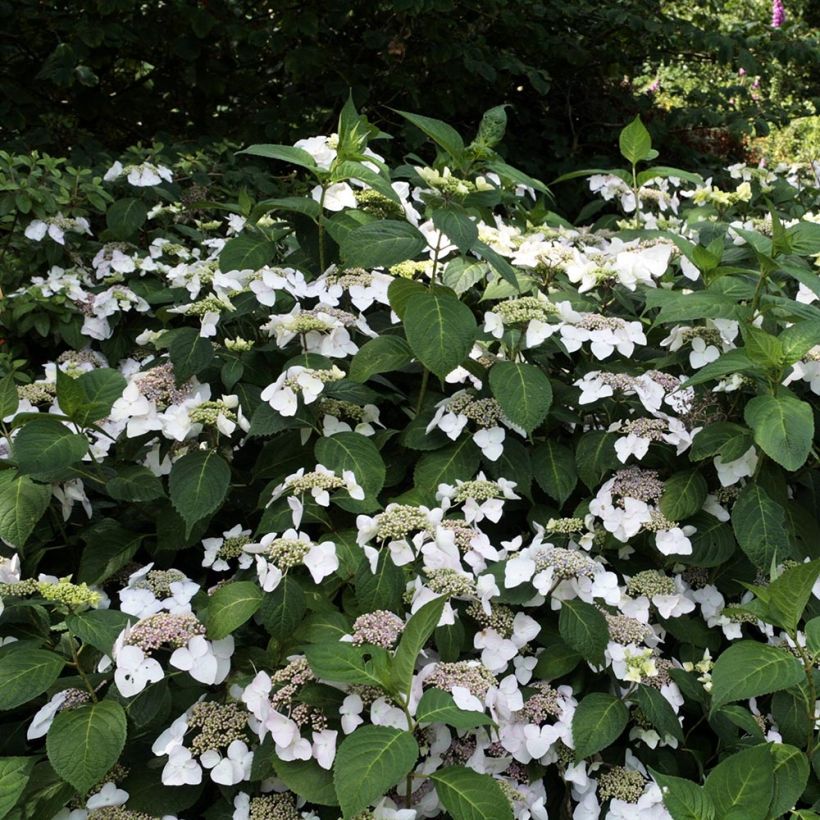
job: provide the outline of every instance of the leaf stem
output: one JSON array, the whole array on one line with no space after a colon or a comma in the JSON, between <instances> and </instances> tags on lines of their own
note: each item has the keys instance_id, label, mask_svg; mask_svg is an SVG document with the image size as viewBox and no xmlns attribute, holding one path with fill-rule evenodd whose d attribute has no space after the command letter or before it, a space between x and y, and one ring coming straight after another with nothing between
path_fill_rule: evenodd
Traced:
<instances>
[{"instance_id":1,"label":"leaf stem","mask_svg":"<svg viewBox=\"0 0 820 820\"><path fill-rule=\"evenodd\" d=\"M69 643L71 650L73 659L73 663L84 683L89 693L91 698L94 703L99 702L93 686L81 666L74 636L69 631Z\"/></svg>"}]
</instances>

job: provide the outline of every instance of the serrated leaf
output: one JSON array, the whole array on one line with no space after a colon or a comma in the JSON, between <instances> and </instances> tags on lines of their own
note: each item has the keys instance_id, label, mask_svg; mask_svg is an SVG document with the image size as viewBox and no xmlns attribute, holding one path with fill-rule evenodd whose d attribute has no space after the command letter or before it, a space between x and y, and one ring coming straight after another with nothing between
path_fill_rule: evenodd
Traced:
<instances>
[{"instance_id":1,"label":"serrated leaf","mask_svg":"<svg viewBox=\"0 0 820 820\"><path fill-rule=\"evenodd\" d=\"M340 475L346 470L352 471L357 481L364 491L367 498L372 498L378 495L384 484L386 469L381 455L371 439L355 432L341 432L333 435L324 437L318 440L315 446L315 454L318 462Z\"/></svg>"},{"instance_id":2,"label":"serrated leaf","mask_svg":"<svg viewBox=\"0 0 820 820\"><path fill-rule=\"evenodd\" d=\"M619 145L622 156L633 165L650 158L651 146L651 136L638 116L619 133Z\"/></svg>"},{"instance_id":3,"label":"serrated leaf","mask_svg":"<svg viewBox=\"0 0 820 820\"><path fill-rule=\"evenodd\" d=\"M334 763L333 776L337 795L345 818L350 818L376 801L404 778L413 768L418 760L419 746L411 733L383 726L362 726L345 738L339 746Z\"/></svg>"},{"instance_id":4,"label":"serrated leaf","mask_svg":"<svg viewBox=\"0 0 820 820\"><path fill-rule=\"evenodd\" d=\"M1 757L0 762L0 818L6 817L15 805L25 789L36 761L35 757Z\"/></svg>"},{"instance_id":5,"label":"serrated leaf","mask_svg":"<svg viewBox=\"0 0 820 820\"><path fill-rule=\"evenodd\" d=\"M722 761L708 774L703 788L715 806L717 818L727 818L731 816L737 820L764 820L767 816L773 792L772 760L767 744L760 745L741 751Z\"/></svg>"},{"instance_id":6,"label":"serrated leaf","mask_svg":"<svg viewBox=\"0 0 820 820\"><path fill-rule=\"evenodd\" d=\"M311 154L303 149L288 145L274 144L255 144L236 153L284 161L301 166L313 171L317 170L316 162Z\"/></svg>"},{"instance_id":7,"label":"serrated leaf","mask_svg":"<svg viewBox=\"0 0 820 820\"><path fill-rule=\"evenodd\" d=\"M306 610L306 601L304 592L298 582L290 575L285 575L273 591L264 595L259 610L259 618L270 636L282 642L291 637L302 621Z\"/></svg>"},{"instance_id":8,"label":"serrated leaf","mask_svg":"<svg viewBox=\"0 0 820 820\"><path fill-rule=\"evenodd\" d=\"M686 519L700 511L707 496L708 488L705 478L695 469L674 474L664 482L664 491L660 501L660 510L669 521L678 522Z\"/></svg>"},{"instance_id":9,"label":"serrated leaf","mask_svg":"<svg viewBox=\"0 0 820 820\"><path fill-rule=\"evenodd\" d=\"M807 757L800 749L790 745L779 743L773 743L768 747L774 762L773 769L774 785L772 801L769 807L769 816L773 818L781 817L797 804L807 785L810 769Z\"/></svg>"},{"instance_id":10,"label":"serrated leaf","mask_svg":"<svg viewBox=\"0 0 820 820\"><path fill-rule=\"evenodd\" d=\"M489 370L489 380L492 393L501 406L506 416L515 424L521 427L529 434L545 419L552 403L552 388L548 379L541 368L530 364L500 361L495 363Z\"/></svg>"},{"instance_id":11,"label":"serrated leaf","mask_svg":"<svg viewBox=\"0 0 820 820\"><path fill-rule=\"evenodd\" d=\"M321 679L335 683L357 683L384 688L385 681L380 677L368 656L377 655L386 656L383 650L372 647L357 647L345 642L334 641L314 644L305 647L304 652L310 666L316 676Z\"/></svg>"},{"instance_id":12,"label":"serrated leaf","mask_svg":"<svg viewBox=\"0 0 820 820\"><path fill-rule=\"evenodd\" d=\"M0 486L0 538L18 549L22 549L40 519L48 508L52 495L50 486L36 483L26 476L19 476L10 480L4 480Z\"/></svg>"},{"instance_id":13,"label":"serrated leaf","mask_svg":"<svg viewBox=\"0 0 820 820\"><path fill-rule=\"evenodd\" d=\"M717 658L712 673L712 712L725 704L787 689L801 682L805 674L801 663L785 649L749 640L744 640L732 644Z\"/></svg>"},{"instance_id":14,"label":"serrated leaf","mask_svg":"<svg viewBox=\"0 0 820 820\"><path fill-rule=\"evenodd\" d=\"M443 806L454 820L512 820L513 814L510 802L495 779L489 775L480 773L466 767L450 766L436 771L429 776L435 785L437 794Z\"/></svg>"},{"instance_id":15,"label":"serrated leaf","mask_svg":"<svg viewBox=\"0 0 820 820\"><path fill-rule=\"evenodd\" d=\"M471 218L461 209L452 205L435 209L432 214L432 221L437 230L441 232L464 253L468 252L478 238L478 228Z\"/></svg>"},{"instance_id":16,"label":"serrated leaf","mask_svg":"<svg viewBox=\"0 0 820 820\"><path fill-rule=\"evenodd\" d=\"M578 705L572 719L572 730L576 760L580 761L606 748L615 741L625 728L629 717L629 712L622 701L608 694L600 692L593 692L582 699Z\"/></svg>"},{"instance_id":17,"label":"serrated leaf","mask_svg":"<svg viewBox=\"0 0 820 820\"><path fill-rule=\"evenodd\" d=\"M225 272L250 270L256 271L268 265L273 259L276 253L276 245L264 236L243 233L239 236L232 238L227 241L219 255L219 270Z\"/></svg>"},{"instance_id":18,"label":"serrated leaf","mask_svg":"<svg viewBox=\"0 0 820 820\"><path fill-rule=\"evenodd\" d=\"M0 380L0 420L13 415L16 411L19 405L19 399L17 390L17 386L13 373L10 373Z\"/></svg>"},{"instance_id":19,"label":"serrated leaf","mask_svg":"<svg viewBox=\"0 0 820 820\"><path fill-rule=\"evenodd\" d=\"M460 295L466 292L474 285L486 279L490 267L484 262L477 261L463 257L456 257L448 262L441 276L442 283Z\"/></svg>"},{"instance_id":20,"label":"serrated leaf","mask_svg":"<svg viewBox=\"0 0 820 820\"><path fill-rule=\"evenodd\" d=\"M752 428L756 444L773 460L788 470L795 471L804 464L810 452L814 435L814 419L811 405L790 395L764 395L755 397L748 402L744 410L745 421Z\"/></svg>"},{"instance_id":21,"label":"serrated leaf","mask_svg":"<svg viewBox=\"0 0 820 820\"><path fill-rule=\"evenodd\" d=\"M333 778L331 772L322 768L315 760L303 760L283 761L277 758L273 762L273 767L278 778L286 785L289 790L310 802L323 806L338 806L339 802L333 784Z\"/></svg>"},{"instance_id":22,"label":"serrated leaf","mask_svg":"<svg viewBox=\"0 0 820 820\"><path fill-rule=\"evenodd\" d=\"M106 484L106 490L110 496L116 500L134 502L152 501L165 495L160 479L149 469L140 465L126 465L119 468L117 476L109 480Z\"/></svg>"},{"instance_id":23,"label":"serrated leaf","mask_svg":"<svg viewBox=\"0 0 820 820\"><path fill-rule=\"evenodd\" d=\"M82 374L75 378L65 375L58 367L57 374L57 393L60 409L76 423L84 427L107 416L116 400L121 396L127 385L126 379L117 371L109 368L98 368Z\"/></svg>"},{"instance_id":24,"label":"serrated leaf","mask_svg":"<svg viewBox=\"0 0 820 820\"><path fill-rule=\"evenodd\" d=\"M111 700L106 700L58 712L47 734L46 745L49 760L57 773L82 794L98 783L117 761L125 744L127 729L125 713L121 705Z\"/></svg>"},{"instance_id":25,"label":"serrated leaf","mask_svg":"<svg viewBox=\"0 0 820 820\"><path fill-rule=\"evenodd\" d=\"M250 581L237 581L220 586L209 599L207 615L208 636L215 641L226 637L251 618L260 607L263 596L262 591L256 582Z\"/></svg>"},{"instance_id":26,"label":"serrated leaf","mask_svg":"<svg viewBox=\"0 0 820 820\"><path fill-rule=\"evenodd\" d=\"M373 375L393 371L404 367L412 361L412 352L407 342L403 337L392 335L384 335L370 340L360 347L350 363L349 378L354 381L362 383L368 380Z\"/></svg>"},{"instance_id":27,"label":"serrated leaf","mask_svg":"<svg viewBox=\"0 0 820 820\"><path fill-rule=\"evenodd\" d=\"M66 625L71 633L79 638L83 643L88 644L104 654L111 656L113 645L119 635L129 622L133 622L133 618L118 610L110 609L98 609L69 615L66 619Z\"/></svg>"},{"instance_id":28,"label":"serrated leaf","mask_svg":"<svg viewBox=\"0 0 820 820\"><path fill-rule=\"evenodd\" d=\"M435 493L440 483L453 484L456 479L469 480L476 474L480 461L480 452L470 437L465 436L447 447L424 454L417 463L414 473L414 483L416 487L429 493Z\"/></svg>"},{"instance_id":29,"label":"serrated leaf","mask_svg":"<svg viewBox=\"0 0 820 820\"><path fill-rule=\"evenodd\" d=\"M172 504L185 521L189 533L194 524L220 507L225 497L231 480L231 470L226 461L215 452L198 450L187 454L174 463L169 478L169 491Z\"/></svg>"},{"instance_id":30,"label":"serrated leaf","mask_svg":"<svg viewBox=\"0 0 820 820\"><path fill-rule=\"evenodd\" d=\"M781 506L771 498L759 484L750 483L743 488L733 506L731 513L732 526L738 542L745 553L758 568L768 571L773 560L781 561L792 555L792 551L785 525L785 512Z\"/></svg>"},{"instance_id":31,"label":"serrated leaf","mask_svg":"<svg viewBox=\"0 0 820 820\"><path fill-rule=\"evenodd\" d=\"M566 446L548 440L538 443L532 450L532 462L533 476L540 487L545 492L561 506L572 493L578 480L573 452Z\"/></svg>"},{"instance_id":32,"label":"serrated leaf","mask_svg":"<svg viewBox=\"0 0 820 820\"><path fill-rule=\"evenodd\" d=\"M12 448L13 456L21 473L40 477L46 480L52 477L58 477L65 469L81 460L88 450L88 441L84 436L76 434L59 421L44 417L32 419L24 424L13 441Z\"/></svg>"},{"instance_id":33,"label":"serrated leaf","mask_svg":"<svg viewBox=\"0 0 820 820\"><path fill-rule=\"evenodd\" d=\"M445 293L428 292L411 296L407 301L403 319L408 343L416 358L433 373L443 379L467 357L473 344L477 330L476 321L472 311L455 297Z\"/></svg>"},{"instance_id":34,"label":"serrated leaf","mask_svg":"<svg viewBox=\"0 0 820 820\"><path fill-rule=\"evenodd\" d=\"M820 559L788 568L776 579L770 583L767 589L769 595L768 608L772 615L776 617L779 625L790 631L796 631L804 610L811 596L814 585L820 575Z\"/></svg>"},{"instance_id":35,"label":"serrated leaf","mask_svg":"<svg viewBox=\"0 0 820 820\"><path fill-rule=\"evenodd\" d=\"M451 694L435 688L431 688L425 691L418 704L415 717L418 723L442 723L462 730L471 729L486 725L492 725L492 719L483 712L460 709L456 704Z\"/></svg>"},{"instance_id":36,"label":"serrated leaf","mask_svg":"<svg viewBox=\"0 0 820 820\"><path fill-rule=\"evenodd\" d=\"M662 790L664 805L674 820L717 820L715 807L710 798L704 791L702 787L688 780L664 774L650 769L651 774Z\"/></svg>"},{"instance_id":37,"label":"serrated leaf","mask_svg":"<svg viewBox=\"0 0 820 820\"><path fill-rule=\"evenodd\" d=\"M417 658L438 624L442 611L447 600L446 596L440 596L429 601L421 607L410 618L405 626L393 660L393 675L400 692L408 694Z\"/></svg>"},{"instance_id":38,"label":"serrated leaf","mask_svg":"<svg viewBox=\"0 0 820 820\"><path fill-rule=\"evenodd\" d=\"M409 121L448 153L454 160L459 161L464 153L464 144L463 140L456 130L446 123L436 119L412 113L396 110L396 112Z\"/></svg>"},{"instance_id":39,"label":"serrated leaf","mask_svg":"<svg viewBox=\"0 0 820 820\"><path fill-rule=\"evenodd\" d=\"M684 742L684 734L675 711L658 689L644 685L638 685L634 693L635 700L643 713L662 738L666 735L670 735L682 743Z\"/></svg>"},{"instance_id":40,"label":"serrated leaf","mask_svg":"<svg viewBox=\"0 0 820 820\"><path fill-rule=\"evenodd\" d=\"M598 431L591 431L580 437L576 446L575 455L578 475L587 487L591 490L598 486L606 473L621 466L614 447L617 436L613 433Z\"/></svg>"},{"instance_id":41,"label":"serrated leaf","mask_svg":"<svg viewBox=\"0 0 820 820\"><path fill-rule=\"evenodd\" d=\"M354 267L363 267L369 269L379 267L388 268L401 262L415 258L427 247L427 241L422 233L410 223L396 220L379 220L355 228L345 235L340 244L340 252L347 266Z\"/></svg>"},{"instance_id":42,"label":"serrated leaf","mask_svg":"<svg viewBox=\"0 0 820 820\"><path fill-rule=\"evenodd\" d=\"M106 215L106 225L117 240L126 240L133 236L144 224L147 218L148 211L141 199L130 197L118 200L109 206Z\"/></svg>"},{"instance_id":43,"label":"serrated leaf","mask_svg":"<svg viewBox=\"0 0 820 820\"><path fill-rule=\"evenodd\" d=\"M604 662L604 651L609 640L609 633L606 621L602 613L594 606L578 599L563 600L559 618L559 633L568 646L594 665L601 666Z\"/></svg>"},{"instance_id":44,"label":"serrated leaf","mask_svg":"<svg viewBox=\"0 0 820 820\"><path fill-rule=\"evenodd\" d=\"M177 380L184 381L202 372L211 362L214 356L213 344L207 339L200 336L198 330L190 327L173 330L168 349L169 355L174 368L174 373Z\"/></svg>"}]
</instances>

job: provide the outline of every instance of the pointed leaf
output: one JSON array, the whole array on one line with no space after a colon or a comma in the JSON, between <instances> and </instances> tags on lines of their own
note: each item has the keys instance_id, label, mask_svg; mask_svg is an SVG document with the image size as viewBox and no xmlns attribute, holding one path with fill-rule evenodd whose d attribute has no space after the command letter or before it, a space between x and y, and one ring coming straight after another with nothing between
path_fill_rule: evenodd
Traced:
<instances>
[{"instance_id":1,"label":"pointed leaf","mask_svg":"<svg viewBox=\"0 0 820 820\"><path fill-rule=\"evenodd\" d=\"M521 427L528 433L537 428L546 416L552 403L552 388L548 379L541 368L530 364L500 361L494 364L489 370L489 380L492 392L500 404L506 416L515 424Z\"/></svg>"},{"instance_id":2,"label":"pointed leaf","mask_svg":"<svg viewBox=\"0 0 820 820\"><path fill-rule=\"evenodd\" d=\"M419 746L411 733L388 727L371 725L358 728L341 742L334 761L333 774L337 795L346 820L374 803L405 777L413 768L418 760Z\"/></svg>"}]
</instances>

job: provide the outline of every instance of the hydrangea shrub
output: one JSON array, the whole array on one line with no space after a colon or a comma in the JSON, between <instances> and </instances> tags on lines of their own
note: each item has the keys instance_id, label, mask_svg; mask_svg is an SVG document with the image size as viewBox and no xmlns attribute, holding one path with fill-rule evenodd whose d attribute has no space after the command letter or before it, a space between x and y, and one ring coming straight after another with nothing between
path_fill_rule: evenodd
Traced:
<instances>
[{"instance_id":1,"label":"hydrangea shrub","mask_svg":"<svg viewBox=\"0 0 820 820\"><path fill-rule=\"evenodd\" d=\"M436 156L388 169L377 150L382 134L347 104L335 134L244 151L302 174L308 195L181 206L174 195L174 169L158 162L116 163L93 187L103 219L65 203L18 225L28 243L30 279L5 295L3 319L11 350L2 360L0 510L0 785L0 817L111 820L131 818L332 819L666 818L707 820L818 817L817 661L820 656L820 480L814 416L820 385L820 220L815 169L731 167L723 184L657 164L649 133L637 119L619 135L626 168L581 170L598 198L573 226L549 210L562 180L548 187L508 165L496 151L507 122L502 106L488 111L471 143L441 121L403 112L429 139Z\"/></svg>"}]
</instances>

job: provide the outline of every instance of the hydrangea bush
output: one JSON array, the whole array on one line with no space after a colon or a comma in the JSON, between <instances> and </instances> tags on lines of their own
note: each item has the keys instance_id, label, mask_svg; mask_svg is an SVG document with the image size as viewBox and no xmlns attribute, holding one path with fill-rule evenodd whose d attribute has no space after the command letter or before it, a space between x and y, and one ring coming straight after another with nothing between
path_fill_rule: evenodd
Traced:
<instances>
[{"instance_id":1,"label":"hydrangea bush","mask_svg":"<svg viewBox=\"0 0 820 820\"><path fill-rule=\"evenodd\" d=\"M820 478L813 405L820 388L820 220L815 169L732 167L723 184L656 163L649 134L637 119L619 135L626 168L581 170L597 197L575 228L550 210L563 182L547 187L501 160L504 108L488 110L472 143L440 121L404 113L436 150L389 169L377 151L382 134L347 104L335 134L244 151L304 175L306 195L185 206L174 197L176 168L149 159L119 162L91 184L104 220L70 199L14 226L29 278L5 294L0 493L0 722L0 817L75 820L206 818L213 820L616 818L711 820L818 816L817 661L820 656Z\"/></svg>"}]
</instances>

